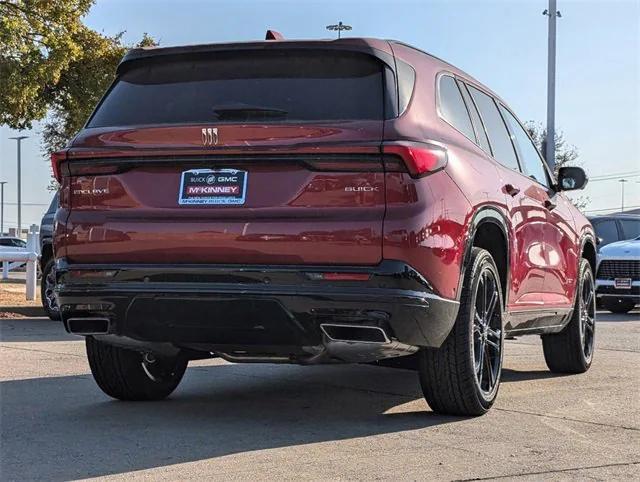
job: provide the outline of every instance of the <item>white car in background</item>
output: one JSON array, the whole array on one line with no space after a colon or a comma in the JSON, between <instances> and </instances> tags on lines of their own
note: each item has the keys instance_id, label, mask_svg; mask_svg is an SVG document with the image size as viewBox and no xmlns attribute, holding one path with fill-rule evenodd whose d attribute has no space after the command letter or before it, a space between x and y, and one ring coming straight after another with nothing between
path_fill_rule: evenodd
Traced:
<instances>
[{"instance_id":1,"label":"white car in background","mask_svg":"<svg viewBox=\"0 0 640 482\"><path fill-rule=\"evenodd\" d=\"M633 239L611 243L601 248L598 254L598 263L596 285L596 296L602 303L603 307L614 313L626 313L632 310L640 301L640 236Z\"/></svg>"},{"instance_id":2,"label":"white car in background","mask_svg":"<svg viewBox=\"0 0 640 482\"><path fill-rule=\"evenodd\" d=\"M22 251L22 250L26 251L27 243L23 240L19 238L10 236L0 236L0 251Z\"/></svg>"}]
</instances>

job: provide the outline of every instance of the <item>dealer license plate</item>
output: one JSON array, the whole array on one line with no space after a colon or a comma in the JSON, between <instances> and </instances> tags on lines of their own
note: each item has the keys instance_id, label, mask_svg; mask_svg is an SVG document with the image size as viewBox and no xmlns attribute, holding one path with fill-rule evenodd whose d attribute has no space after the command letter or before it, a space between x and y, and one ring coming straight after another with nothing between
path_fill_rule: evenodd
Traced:
<instances>
[{"instance_id":1,"label":"dealer license plate","mask_svg":"<svg viewBox=\"0 0 640 482\"><path fill-rule=\"evenodd\" d=\"M182 172L178 200L179 205L241 205L245 203L248 175L246 171L227 169L214 170L210 169L197 169Z\"/></svg>"}]
</instances>

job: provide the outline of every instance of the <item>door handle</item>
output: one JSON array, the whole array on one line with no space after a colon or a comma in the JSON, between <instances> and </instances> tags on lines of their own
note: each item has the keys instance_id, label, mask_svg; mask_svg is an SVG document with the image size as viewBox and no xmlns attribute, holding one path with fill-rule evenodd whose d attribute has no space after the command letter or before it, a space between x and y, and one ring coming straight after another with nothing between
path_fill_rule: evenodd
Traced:
<instances>
[{"instance_id":1,"label":"door handle","mask_svg":"<svg viewBox=\"0 0 640 482\"><path fill-rule=\"evenodd\" d=\"M506 193L513 197L517 195L520 191L520 189L516 187L511 184L506 184L504 187Z\"/></svg>"},{"instance_id":2,"label":"door handle","mask_svg":"<svg viewBox=\"0 0 640 482\"><path fill-rule=\"evenodd\" d=\"M551 211L557 207L558 206L549 199L548 199L544 201L544 207Z\"/></svg>"}]
</instances>

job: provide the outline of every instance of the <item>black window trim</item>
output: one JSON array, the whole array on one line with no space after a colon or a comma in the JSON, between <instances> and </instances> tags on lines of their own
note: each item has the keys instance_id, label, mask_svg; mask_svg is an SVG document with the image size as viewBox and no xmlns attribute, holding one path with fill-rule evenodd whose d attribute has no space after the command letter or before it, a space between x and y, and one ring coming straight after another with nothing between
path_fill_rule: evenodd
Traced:
<instances>
[{"instance_id":1,"label":"black window trim","mask_svg":"<svg viewBox=\"0 0 640 482\"><path fill-rule=\"evenodd\" d=\"M485 151L481 144L477 144L480 149L487 154L493 159L493 149L484 121L481 116L480 111L468 88L467 83L462 79L458 79L459 84L463 86L468 96L471 101L480 121L482 129L486 137L489 148L489 152ZM476 126L473 120L473 116L471 116L472 125ZM464 95L463 96L463 100L466 103ZM476 135L477 137L477 130Z\"/></svg>"}]
</instances>

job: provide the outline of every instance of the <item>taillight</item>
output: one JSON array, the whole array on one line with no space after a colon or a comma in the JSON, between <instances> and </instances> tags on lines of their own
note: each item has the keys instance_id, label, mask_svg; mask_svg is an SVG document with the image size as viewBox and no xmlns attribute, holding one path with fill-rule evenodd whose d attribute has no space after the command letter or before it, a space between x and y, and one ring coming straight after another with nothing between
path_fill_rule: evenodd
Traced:
<instances>
[{"instance_id":1,"label":"taillight","mask_svg":"<svg viewBox=\"0 0 640 482\"><path fill-rule=\"evenodd\" d=\"M53 173L54 178L60 183L62 177L60 167L61 163L67 158L67 150L64 150L51 153L51 165Z\"/></svg>"},{"instance_id":2,"label":"taillight","mask_svg":"<svg viewBox=\"0 0 640 482\"><path fill-rule=\"evenodd\" d=\"M383 153L388 154L394 154L400 156L403 160L410 174L414 177L421 177L440 170L446 166L447 160L446 148L432 144L420 143L400 142L396 143L383 144Z\"/></svg>"}]
</instances>

